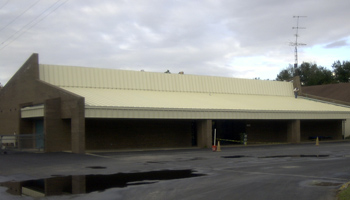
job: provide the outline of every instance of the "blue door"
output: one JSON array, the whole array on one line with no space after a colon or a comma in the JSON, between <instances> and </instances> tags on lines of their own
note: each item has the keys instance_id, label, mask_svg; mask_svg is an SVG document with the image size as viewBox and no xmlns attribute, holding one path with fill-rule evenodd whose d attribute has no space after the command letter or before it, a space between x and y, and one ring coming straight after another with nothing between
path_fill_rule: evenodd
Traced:
<instances>
[{"instance_id":1,"label":"blue door","mask_svg":"<svg viewBox=\"0 0 350 200\"><path fill-rule=\"evenodd\" d=\"M35 139L36 144L36 148L39 149L44 149L44 121L42 120L38 120L36 121L35 122L35 135L36 141Z\"/></svg>"}]
</instances>

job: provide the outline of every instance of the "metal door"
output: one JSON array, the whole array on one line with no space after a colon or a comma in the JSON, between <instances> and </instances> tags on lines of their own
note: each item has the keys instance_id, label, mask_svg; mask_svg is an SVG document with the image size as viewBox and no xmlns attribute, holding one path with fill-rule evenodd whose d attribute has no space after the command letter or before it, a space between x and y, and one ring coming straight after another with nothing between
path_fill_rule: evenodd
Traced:
<instances>
[{"instance_id":1,"label":"metal door","mask_svg":"<svg viewBox=\"0 0 350 200\"><path fill-rule=\"evenodd\" d=\"M42 120L39 120L35 121L35 134L36 148L39 149L44 149L44 121Z\"/></svg>"}]
</instances>

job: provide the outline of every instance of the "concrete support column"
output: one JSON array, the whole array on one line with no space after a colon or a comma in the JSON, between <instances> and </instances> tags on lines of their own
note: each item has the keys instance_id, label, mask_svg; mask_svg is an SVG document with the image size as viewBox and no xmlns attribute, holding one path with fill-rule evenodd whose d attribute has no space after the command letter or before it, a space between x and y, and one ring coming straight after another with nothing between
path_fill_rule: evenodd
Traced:
<instances>
[{"instance_id":1,"label":"concrete support column","mask_svg":"<svg viewBox=\"0 0 350 200\"><path fill-rule=\"evenodd\" d=\"M50 99L45 101L44 126L45 144L44 146L45 152L55 152L59 151L70 150L71 147L70 142L70 137L69 122L62 120L61 115L61 98L56 98L54 99Z\"/></svg>"},{"instance_id":2,"label":"concrete support column","mask_svg":"<svg viewBox=\"0 0 350 200\"><path fill-rule=\"evenodd\" d=\"M71 132L72 152L75 153L81 153L81 154L85 153L85 105L83 97L82 99L77 100L76 106L73 110L72 108L71 127Z\"/></svg>"},{"instance_id":3,"label":"concrete support column","mask_svg":"<svg viewBox=\"0 0 350 200\"><path fill-rule=\"evenodd\" d=\"M293 120L288 122L288 133L287 142L292 143L300 143L300 120Z\"/></svg>"},{"instance_id":4,"label":"concrete support column","mask_svg":"<svg viewBox=\"0 0 350 200\"><path fill-rule=\"evenodd\" d=\"M67 186L69 187L71 183L70 182L70 178L66 177L56 177L53 179L46 179L45 181L45 185L44 190L45 188L45 194L46 196L55 195L62 195L64 191Z\"/></svg>"},{"instance_id":5,"label":"concrete support column","mask_svg":"<svg viewBox=\"0 0 350 200\"><path fill-rule=\"evenodd\" d=\"M203 148L211 148L212 138L212 120L201 120L197 121L197 135L198 147Z\"/></svg>"},{"instance_id":6,"label":"concrete support column","mask_svg":"<svg viewBox=\"0 0 350 200\"><path fill-rule=\"evenodd\" d=\"M343 124L342 129L344 130L342 130L344 138L345 140L345 138L349 138L350 136L350 119L345 119L347 120L343 120Z\"/></svg>"},{"instance_id":7,"label":"concrete support column","mask_svg":"<svg viewBox=\"0 0 350 200\"><path fill-rule=\"evenodd\" d=\"M82 194L86 193L86 177L84 176L78 175L80 176L72 176L72 194Z\"/></svg>"}]
</instances>

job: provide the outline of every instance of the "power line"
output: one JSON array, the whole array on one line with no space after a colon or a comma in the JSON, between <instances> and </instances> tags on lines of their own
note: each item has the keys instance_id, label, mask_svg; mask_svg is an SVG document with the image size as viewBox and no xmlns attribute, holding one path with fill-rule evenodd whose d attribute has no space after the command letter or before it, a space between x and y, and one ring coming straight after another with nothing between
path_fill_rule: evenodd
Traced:
<instances>
[{"instance_id":1,"label":"power line","mask_svg":"<svg viewBox=\"0 0 350 200\"><path fill-rule=\"evenodd\" d=\"M0 51L5 48L9 45L16 40L30 29L36 25L40 22L42 21L51 14L59 8L69 1L70 0L67 0L62 3L52 10L50 12L40 19L39 19L43 14L50 9L56 5L60 0L59 0L54 3L48 8L45 10L39 15L27 24L21 28L21 29L17 31L11 36L1 43L1 45L2 45L12 38L13 38L12 40L5 45L0 48ZM23 30L23 29L28 26L29 26L28 28L21 33L19 34L14 38L13 37L19 32ZM38 19L40 20L36 21ZM34 22L36 23L33 23ZM33 25L30 25L31 24Z\"/></svg>"},{"instance_id":2,"label":"power line","mask_svg":"<svg viewBox=\"0 0 350 200\"><path fill-rule=\"evenodd\" d=\"M20 17L24 14L30 9L37 4L40 0L37 1L28 8L23 12L11 21L6 25L0 29L0 32L4 29L8 27L8 26L14 22Z\"/></svg>"},{"instance_id":3,"label":"power line","mask_svg":"<svg viewBox=\"0 0 350 200\"><path fill-rule=\"evenodd\" d=\"M0 8L1 9L6 6L9 1L10 0L7 0Z\"/></svg>"},{"instance_id":4,"label":"power line","mask_svg":"<svg viewBox=\"0 0 350 200\"><path fill-rule=\"evenodd\" d=\"M15 37L15 35L23 30L28 26L38 19L39 18L47 11L52 8L55 4L56 4L61 0L58 0L49 7L46 9L36 17L28 23L22 27L22 28L18 30L8 38L0 44L2 45L6 43L8 41L14 37ZM29 30L29 29L29 28L24 31L25 32ZM21 35L23 34L23 32L20 34L18 35ZM17 36L15 39L18 38ZM1 49L4 48L3 46Z\"/></svg>"}]
</instances>

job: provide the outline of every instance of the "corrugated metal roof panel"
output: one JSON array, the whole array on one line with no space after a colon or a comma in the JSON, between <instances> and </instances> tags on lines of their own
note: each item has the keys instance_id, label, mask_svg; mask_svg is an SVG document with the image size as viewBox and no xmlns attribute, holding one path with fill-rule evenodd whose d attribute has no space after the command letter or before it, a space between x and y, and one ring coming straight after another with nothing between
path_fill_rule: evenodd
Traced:
<instances>
[{"instance_id":1,"label":"corrugated metal roof panel","mask_svg":"<svg viewBox=\"0 0 350 200\"><path fill-rule=\"evenodd\" d=\"M241 113L240 116L248 116L245 114L241 112L247 112L250 118L255 119L261 117L263 113L278 118L279 115L286 115L286 113L297 113L296 119L300 119L307 116L311 119L320 117L320 113L328 113L327 119L333 114L337 114L332 117L347 114L349 117L350 109L338 106L311 101L299 98L278 96L250 95L217 94L209 93L162 92L158 91L124 90L86 88L78 88L64 87L62 88L79 95L85 97L85 101L86 107L102 108L129 109L139 109L140 113L134 112L128 113L128 117L137 118L142 117L142 110L147 110L157 113L159 109L164 110L175 110L183 117L185 113L189 113L193 109L193 113L204 112L214 112L218 115L218 119L227 116L227 112L231 112L230 116L234 113ZM181 114L181 110L187 111ZM254 112L256 115L254 118Z\"/></svg>"},{"instance_id":2,"label":"corrugated metal roof panel","mask_svg":"<svg viewBox=\"0 0 350 200\"><path fill-rule=\"evenodd\" d=\"M268 81L232 78L208 76L185 75L148 72L143 72L122 70L94 68L76 67L49 65L44 65L40 64L40 79L57 86L64 87L106 88L111 89L138 90L181 92L208 93L246 94L255 95L293 96L293 91L292 84L286 82Z\"/></svg>"},{"instance_id":3,"label":"corrugated metal roof panel","mask_svg":"<svg viewBox=\"0 0 350 200\"><path fill-rule=\"evenodd\" d=\"M86 117L110 117L133 118L172 118L225 119L229 118L244 119L344 119L349 117L350 109L301 99L294 99L293 94L293 88L292 83L284 82L254 80L219 77L172 74L105 69L48 65L40 65L40 79L81 96L85 97Z\"/></svg>"}]
</instances>

